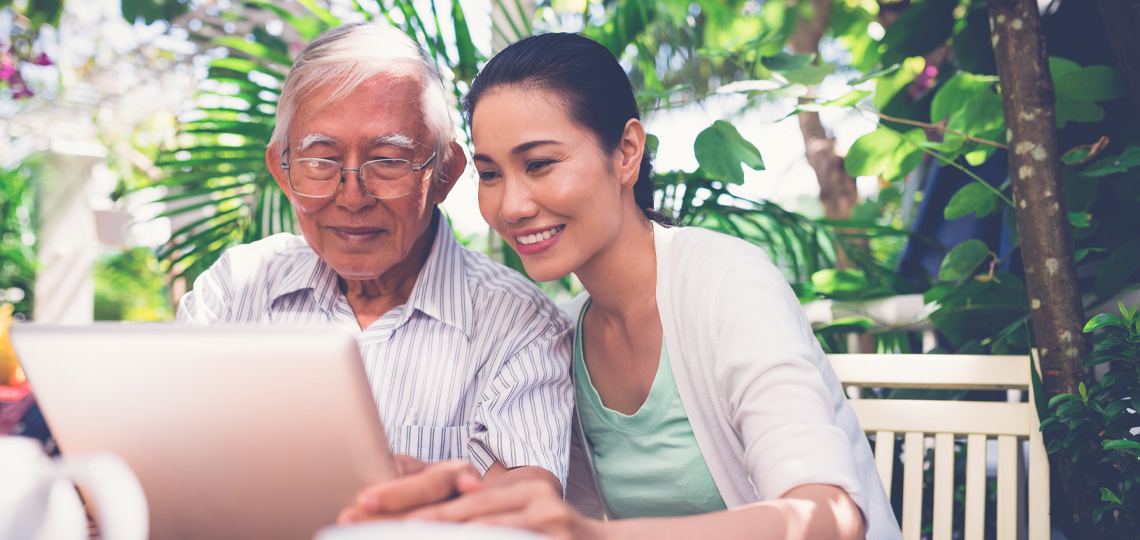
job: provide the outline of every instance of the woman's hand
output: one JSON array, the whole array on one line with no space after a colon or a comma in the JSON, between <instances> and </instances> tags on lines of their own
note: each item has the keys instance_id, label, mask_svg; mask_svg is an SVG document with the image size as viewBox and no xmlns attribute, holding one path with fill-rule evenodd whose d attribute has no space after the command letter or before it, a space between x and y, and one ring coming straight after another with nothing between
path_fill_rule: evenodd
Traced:
<instances>
[{"instance_id":1,"label":"woman's hand","mask_svg":"<svg viewBox=\"0 0 1140 540\"><path fill-rule=\"evenodd\" d=\"M458 460L452 460L435 463L428 463L407 455L395 455L399 478L365 487L357 496L354 504L342 510L337 520L339 525L362 521L403 518L412 511L450 499L462 493L469 493L482 489L483 483L478 471L471 464Z\"/></svg>"},{"instance_id":2,"label":"woman's hand","mask_svg":"<svg viewBox=\"0 0 1140 540\"><path fill-rule=\"evenodd\" d=\"M561 494L556 491L549 482L538 480L528 480L466 492L458 499L412 512L406 518L413 520L464 522L525 529L561 540L603 538L603 531L600 523L583 516L563 501Z\"/></svg>"}]
</instances>

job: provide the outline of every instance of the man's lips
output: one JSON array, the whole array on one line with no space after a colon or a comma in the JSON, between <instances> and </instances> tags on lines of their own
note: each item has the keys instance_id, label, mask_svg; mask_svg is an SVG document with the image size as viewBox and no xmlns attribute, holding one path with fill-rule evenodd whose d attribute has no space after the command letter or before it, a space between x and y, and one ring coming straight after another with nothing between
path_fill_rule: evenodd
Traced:
<instances>
[{"instance_id":1,"label":"man's lips","mask_svg":"<svg viewBox=\"0 0 1140 540\"><path fill-rule=\"evenodd\" d=\"M384 228L370 227L334 226L329 228L337 236L343 239L351 241L366 241L374 238L386 231Z\"/></svg>"}]
</instances>

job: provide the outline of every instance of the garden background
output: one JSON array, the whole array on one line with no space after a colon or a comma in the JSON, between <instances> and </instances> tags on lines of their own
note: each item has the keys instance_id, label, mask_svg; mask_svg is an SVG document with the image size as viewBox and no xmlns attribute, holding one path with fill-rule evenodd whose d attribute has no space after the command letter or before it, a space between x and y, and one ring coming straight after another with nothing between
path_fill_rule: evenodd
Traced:
<instances>
[{"instance_id":1,"label":"garden background","mask_svg":"<svg viewBox=\"0 0 1140 540\"><path fill-rule=\"evenodd\" d=\"M1139 398L1140 323L1128 308L1140 299L1140 33L1140 3L1128 0L483 0L297 0L281 2L215 0L0 0L0 267L0 301L14 304L18 316L44 322L171 319L176 300L226 247L294 229L292 210L263 165L277 94L293 55L314 35L343 21L388 20L428 46L458 99L489 55L520 36L547 31L583 32L608 47L629 71L646 117L656 164L659 208L683 225L707 227L751 240L767 249L804 303L821 341L831 351L1023 354L1035 346L1041 353L1042 413L1057 477L1054 517L1070 538L1136 538L1140 498L1140 448L1132 399ZM478 219L470 173L444 205L463 242L521 270L517 258ZM570 278L541 286L558 299L581 287Z\"/></svg>"}]
</instances>

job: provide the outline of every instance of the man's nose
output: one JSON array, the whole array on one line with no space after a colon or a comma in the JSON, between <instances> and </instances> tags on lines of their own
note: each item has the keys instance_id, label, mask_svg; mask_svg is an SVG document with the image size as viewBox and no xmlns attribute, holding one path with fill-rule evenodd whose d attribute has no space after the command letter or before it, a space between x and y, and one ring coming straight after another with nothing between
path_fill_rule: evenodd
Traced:
<instances>
[{"instance_id":1,"label":"man's nose","mask_svg":"<svg viewBox=\"0 0 1140 540\"><path fill-rule=\"evenodd\" d=\"M342 207L350 211L357 211L375 204L377 199L368 192L364 185L362 174L358 169L343 169L341 173L341 183L336 196L337 204Z\"/></svg>"},{"instance_id":2,"label":"man's nose","mask_svg":"<svg viewBox=\"0 0 1140 540\"><path fill-rule=\"evenodd\" d=\"M537 214L538 206L531 193L531 187L524 182L506 178L503 184L500 211L501 218L508 223L518 223Z\"/></svg>"}]
</instances>

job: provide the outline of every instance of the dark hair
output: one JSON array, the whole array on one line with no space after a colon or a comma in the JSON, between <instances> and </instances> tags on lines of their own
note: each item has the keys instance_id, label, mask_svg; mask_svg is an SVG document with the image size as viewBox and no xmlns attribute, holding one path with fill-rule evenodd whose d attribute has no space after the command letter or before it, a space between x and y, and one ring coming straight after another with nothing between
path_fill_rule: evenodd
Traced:
<instances>
[{"instance_id":1,"label":"dark hair","mask_svg":"<svg viewBox=\"0 0 1140 540\"><path fill-rule=\"evenodd\" d=\"M547 33L528 37L510 45L493 57L478 74L463 101L463 113L470 126L476 104L484 93L501 86L531 86L555 93L566 105L570 119L596 134L604 150L613 152L619 146L627 121L640 118L632 87L626 74L614 56L602 45L584 36L568 33ZM633 188L636 203L650 220L669 226L672 220L654 209L654 188L651 159L647 149L643 154L638 178Z\"/></svg>"}]
</instances>

